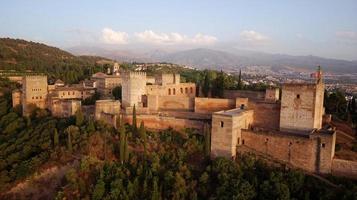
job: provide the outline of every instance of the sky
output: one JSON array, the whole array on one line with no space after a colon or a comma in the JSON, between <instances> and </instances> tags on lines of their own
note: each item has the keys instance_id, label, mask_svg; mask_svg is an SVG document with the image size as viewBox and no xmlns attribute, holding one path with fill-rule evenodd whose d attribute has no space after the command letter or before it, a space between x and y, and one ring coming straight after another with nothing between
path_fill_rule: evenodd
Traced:
<instances>
[{"instance_id":1,"label":"sky","mask_svg":"<svg viewBox=\"0 0 357 200\"><path fill-rule=\"evenodd\" d=\"M43 0L5 0L0 3L0 37L18 38L40 42L66 49L78 46L103 46L122 49L137 47L159 47L164 49L197 48L218 48L243 49L273 53L297 55L313 55L325 57L352 60L357 60L357 0L351 0L221 0L129 0L125 1L117 0L63 0L59 1Z\"/></svg>"}]
</instances>

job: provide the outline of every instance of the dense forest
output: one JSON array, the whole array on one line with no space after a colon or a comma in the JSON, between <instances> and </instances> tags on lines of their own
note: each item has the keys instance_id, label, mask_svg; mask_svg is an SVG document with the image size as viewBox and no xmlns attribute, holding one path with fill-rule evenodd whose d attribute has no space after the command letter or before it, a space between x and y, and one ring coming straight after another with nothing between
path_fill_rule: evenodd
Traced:
<instances>
[{"instance_id":1,"label":"dense forest","mask_svg":"<svg viewBox=\"0 0 357 200\"><path fill-rule=\"evenodd\" d=\"M11 96L8 88L17 88L15 84L5 80L1 80L2 94L0 98L1 107L0 116L0 199L16 199L20 197L5 193L8 189L50 163L60 166L66 165L75 159L79 160L79 165L74 165L68 169L51 196L42 196L42 198L71 199L221 199L357 199L357 184L353 181L328 177L337 187L332 186L302 172L282 166L269 166L263 161L252 155L240 155L236 161L229 160L224 158L209 159L209 133L207 127L203 133L189 129L179 133L170 129L157 132L152 132L146 129L143 122L140 127L135 127L136 114L130 124L124 124L120 117L117 122L118 130L99 121L96 122L79 112L73 117L66 119L60 119L52 117L47 110L35 110L31 116L25 118L19 114L20 109L11 107ZM51 185L51 179L46 183Z\"/></svg>"},{"instance_id":2,"label":"dense forest","mask_svg":"<svg viewBox=\"0 0 357 200\"><path fill-rule=\"evenodd\" d=\"M89 77L94 73L99 71L103 71L111 61L104 58L92 56L75 56L67 52L55 47L51 47L40 43L25 41L25 40L5 38L0 38L0 69L7 73L20 74L24 72L30 72L43 73L48 75L50 80L62 79L67 83L77 83L79 81Z\"/></svg>"}]
</instances>

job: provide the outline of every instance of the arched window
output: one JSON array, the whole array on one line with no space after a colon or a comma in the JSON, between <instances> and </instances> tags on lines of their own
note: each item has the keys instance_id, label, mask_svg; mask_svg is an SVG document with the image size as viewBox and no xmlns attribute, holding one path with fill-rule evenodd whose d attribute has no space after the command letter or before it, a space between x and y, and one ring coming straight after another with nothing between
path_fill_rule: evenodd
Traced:
<instances>
[{"instance_id":1,"label":"arched window","mask_svg":"<svg viewBox=\"0 0 357 200\"><path fill-rule=\"evenodd\" d=\"M180 88L181 94L183 93L183 88Z\"/></svg>"},{"instance_id":2,"label":"arched window","mask_svg":"<svg viewBox=\"0 0 357 200\"><path fill-rule=\"evenodd\" d=\"M188 91L188 88L185 88L185 92L187 95Z\"/></svg>"},{"instance_id":3,"label":"arched window","mask_svg":"<svg viewBox=\"0 0 357 200\"><path fill-rule=\"evenodd\" d=\"M168 91L168 95L171 95L171 89L169 87Z\"/></svg>"},{"instance_id":4,"label":"arched window","mask_svg":"<svg viewBox=\"0 0 357 200\"><path fill-rule=\"evenodd\" d=\"M194 88L190 87L190 93L193 93L193 89Z\"/></svg>"},{"instance_id":5,"label":"arched window","mask_svg":"<svg viewBox=\"0 0 357 200\"><path fill-rule=\"evenodd\" d=\"M175 95L176 94L175 89L174 87L173 89L173 95Z\"/></svg>"}]
</instances>

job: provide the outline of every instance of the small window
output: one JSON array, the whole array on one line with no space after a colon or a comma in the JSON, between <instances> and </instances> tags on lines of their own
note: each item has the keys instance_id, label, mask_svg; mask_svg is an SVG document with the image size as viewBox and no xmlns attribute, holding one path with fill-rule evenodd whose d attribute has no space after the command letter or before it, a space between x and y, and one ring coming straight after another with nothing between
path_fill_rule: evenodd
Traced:
<instances>
[{"instance_id":1,"label":"small window","mask_svg":"<svg viewBox=\"0 0 357 200\"><path fill-rule=\"evenodd\" d=\"M191 86L190 91L190 93L193 93L193 88Z\"/></svg>"},{"instance_id":2,"label":"small window","mask_svg":"<svg viewBox=\"0 0 357 200\"><path fill-rule=\"evenodd\" d=\"M220 123L221 128L222 127L224 127L224 122L222 120Z\"/></svg>"},{"instance_id":3,"label":"small window","mask_svg":"<svg viewBox=\"0 0 357 200\"><path fill-rule=\"evenodd\" d=\"M183 92L183 88L180 88L181 95Z\"/></svg>"},{"instance_id":4,"label":"small window","mask_svg":"<svg viewBox=\"0 0 357 200\"><path fill-rule=\"evenodd\" d=\"M292 142L289 142L289 146L293 145L292 144Z\"/></svg>"},{"instance_id":5,"label":"small window","mask_svg":"<svg viewBox=\"0 0 357 200\"><path fill-rule=\"evenodd\" d=\"M296 98L299 99L300 99L300 94L297 94Z\"/></svg>"},{"instance_id":6,"label":"small window","mask_svg":"<svg viewBox=\"0 0 357 200\"><path fill-rule=\"evenodd\" d=\"M188 88L185 88L185 92L187 95L188 91Z\"/></svg>"},{"instance_id":7,"label":"small window","mask_svg":"<svg viewBox=\"0 0 357 200\"><path fill-rule=\"evenodd\" d=\"M175 95L176 94L175 87L173 90L173 95Z\"/></svg>"},{"instance_id":8,"label":"small window","mask_svg":"<svg viewBox=\"0 0 357 200\"><path fill-rule=\"evenodd\" d=\"M245 107L245 105L243 104L241 104L240 109L244 109Z\"/></svg>"},{"instance_id":9,"label":"small window","mask_svg":"<svg viewBox=\"0 0 357 200\"><path fill-rule=\"evenodd\" d=\"M171 89L168 89L168 95L171 95Z\"/></svg>"},{"instance_id":10,"label":"small window","mask_svg":"<svg viewBox=\"0 0 357 200\"><path fill-rule=\"evenodd\" d=\"M325 143L322 143L322 148L325 148Z\"/></svg>"},{"instance_id":11,"label":"small window","mask_svg":"<svg viewBox=\"0 0 357 200\"><path fill-rule=\"evenodd\" d=\"M242 141L243 146L245 143L244 138Z\"/></svg>"}]
</instances>

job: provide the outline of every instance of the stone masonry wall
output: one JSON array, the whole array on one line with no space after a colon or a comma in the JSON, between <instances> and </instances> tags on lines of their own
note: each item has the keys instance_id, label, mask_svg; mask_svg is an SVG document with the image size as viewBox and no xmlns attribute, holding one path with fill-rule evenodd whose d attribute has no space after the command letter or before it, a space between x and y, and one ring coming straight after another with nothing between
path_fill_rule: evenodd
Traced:
<instances>
[{"instance_id":1,"label":"stone masonry wall","mask_svg":"<svg viewBox=\"0 0 357 200\"><path fill-rule=\"evenodd\" d=\"M280 103L261 101L253 102L255 101L250 101L249 104L248 108L254 110L254 119L253 126L262 127L268 129L272 129L276 130L279 129L280 113Z\"/></svg>"},{"instance_id":2,"label":"stone masonry wall","mask_svg":"<svg viewBox=\"0 0 357 200\"><path fill-rule=\"evenodd\" d=\"M180 96L167 96L148 95L147 98L148 103L147 103L149 110L155 111L159 110L166 111L193 111L194 109L194 98L190 97Z\"/></svg>"},{"instance_id":3,"label":"stone masonry wall","mask_svg":"<svg viewBox=\"0 0 357 200\"><path fill-rule=\"evenodd\" d=\"M335 134L328 136L319 137L297 136L265 132L254 132L250 130L242 130L242 137L243 139L242 144L254 150L265 154L294 166L311 172L330 173L331 171L331 166L332 158L331 152L334 145L334 140Z\"/></svg>"},{"instance_id":4,"label":"stone masonry wall","mask_svg":"<svg viewBox=\"0 0 357 200\"><path fill-rule=\"evenodd\" d=\"M172 128L177 131L181 131L186 128L192 128L196 129L203 130L204 122L199 120L179 119L180 118L169 117L154 115L137 115L137 125L140 126L141 121L144 121L145 127L152 130L162 130L170 128ZM124 121L131 124L132 122L132 115L124 115Z\"/></svg>"},{"instance_id":5,"label":"stone masonry wall","mask_svg":"<svg viewBox=\"0 0 357 200\"><path fill-rule=\"evenodd\" d=\"M234 99L227 99L209 98L195 98L194 108L195 112L200 113L211 113L223 110L227 110L232 109L236 107L236 100Z\"/></svg>"},{"instance_id":6,"label":"stone masonry wall","mask_svg":"<svg viewBox=\"0 0 357 200\"><path fill-rule=\"evenodd\" d=\"M265 91L257 91L239 90L224 90L224 94L223 97L229 99L234 99L239 97L240 98L248 98L254 100L263 100L265 97Z\"/></svg>"},{"instance_id":7,"label":"stone masonry wall","mask_svg":"<svg viewBox=\"0 0 357 200\"><path fill-rule=\"evenodd\" d=\"M357 163L356 161L352 161L339 159L333 159L332 164L332 175L341 176L357 179Z\"/></svg>"}]
</instances>

